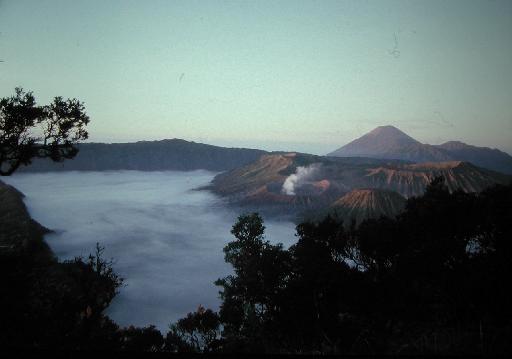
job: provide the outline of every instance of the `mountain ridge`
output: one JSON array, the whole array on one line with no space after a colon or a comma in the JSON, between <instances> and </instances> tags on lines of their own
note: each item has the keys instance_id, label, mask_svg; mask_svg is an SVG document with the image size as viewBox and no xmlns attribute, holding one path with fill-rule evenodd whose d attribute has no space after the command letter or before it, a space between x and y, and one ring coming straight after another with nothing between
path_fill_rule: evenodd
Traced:
<instances>
[{"instance_id":1,"label":"mountain ridge","mask_svg":"<svg viewBox=\"0 0 512 359\"><path fill-rule=\"evenodd\" d=\"M327 154L327 156L342 157L369 157L373 158L406 160L415 162L450 161L457 160L470 162L478 166L503 173L512 174L512 157L504 152L497 149L492 149L488 147L480 147L466 144L460 141L449 141L439 145L424 144L416 140L394 126L380 126L343 146Z\"/></svg>"},{"instance_id":2,"label":"mountain ridge","mask_svg":"<svg viewBox=\"0 0 512 359\"><path fill-rule=\"evenodd\" d=\"M201 169L213 171L223 171L232 169L251 162L268 152L263 150L243 148L229 148L188 141L181 139L167 139L156 141L142 141L127 143L82 143L78 145L79 152L75 158L57 163L47 159L36 159L30 165L20 168L19 172L70 171L135 170L148 171L171 170L192 170Z\"/></svg>"}]
</instances>

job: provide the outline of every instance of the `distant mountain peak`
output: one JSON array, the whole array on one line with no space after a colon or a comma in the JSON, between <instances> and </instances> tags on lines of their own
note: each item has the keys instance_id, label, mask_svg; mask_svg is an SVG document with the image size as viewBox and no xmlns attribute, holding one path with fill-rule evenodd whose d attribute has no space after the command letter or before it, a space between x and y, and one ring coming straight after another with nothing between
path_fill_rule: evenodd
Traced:
<instances>
[{"instance_id":1,"label":"distant mountain peak","mask_svg":"<svg viewBox=\"0 0 512 359\"><path fill-rule=\"evenodd\" d=\"M399 151L405 147L416 147L422 144L394 126L388 125L385 126L380 126L366 134L333 152L328 154L331 156L343 156L350 157L354 156L363 157L370 157L381 156Z\"/></svg>"},{"instance_id":2,"label":"distant mountain peak","mask_svg":"<svg viewBox=\"0 0 512 359\"><path fill-rule=\"evenodd\" d=\"M377 127L373 130L358 139L359 140L366 138L371 138L374 142L377 138L380 141L385 141L389 143L412 144L419 144L419 142L399 129L391 125Z\"/></svg>"},{"instance_id":3,"label":"distant mountain peak","mask_svg":"<svg viewBox=\"0 0 512 359\"><path fill-rule=\"evenodd\" d=\"M396 127L391 125L386 125L382 126L379 126L374 129L368 133L367 134L367 135L378 136L397 136L409 138L413 139L412 138L402 131Z\"/></svg>"},{"instance_id":4,"label":"distant mountain peak","mask_svg":"<svg viewBox=\"0 0 512 359\"><path fill-rule=\"evenodd\" d=\"M379 126L374 129L366 134L355 140L350 143L353 143L357 141L360 142L364 139L373 139L377 138L381 141L397 141L413 143L419 143L419 142L396 127L391 125L387 125L383 126Z\"/></svg>"},{"instance_id":5,"label":"distant mountain peak","mask_svg":"<svg viewBox=\"0 0 512 359\"><path fill-rule=\"evenodd\" d=\"M512 156L497 149L493 149L486 147L481 147L470 145L460 141L449 141L439 145L422 144L399 129L391 125L385 125L376 128L359 138L332 152L327 154L327 156L341 157L363 157L383 159L405 160L418 163L419 162L463 161L470 162L475 165L503 173L512 174Z\"/></svg>"}]
</instances>

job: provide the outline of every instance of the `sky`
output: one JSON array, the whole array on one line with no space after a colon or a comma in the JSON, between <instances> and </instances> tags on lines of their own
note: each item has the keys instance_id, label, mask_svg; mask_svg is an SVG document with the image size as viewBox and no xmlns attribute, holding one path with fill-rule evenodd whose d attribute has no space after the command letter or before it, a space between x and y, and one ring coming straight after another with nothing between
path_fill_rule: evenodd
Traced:
<instances>
[{"instance_id":1,"label":"sky","mask_svg":"<svg viewBox=\"0 0 512 359\"><path fill-rule=\"evenodd\" d=\"M225 146L262 148L269 150L293 150L318 154L330 152L380 125L394 125L421 142L435 144L457 139L474 145L494 147L512 154L512 0L393 1L389 0L329 1L173 1L167 0L111 1L0 0L0 98L12 95L16 86L32 91L40 104L48 103L55 95L84 101L91 122L89 126L90 142L124 142L177 138Z\"/></svg>"}]
</instances>

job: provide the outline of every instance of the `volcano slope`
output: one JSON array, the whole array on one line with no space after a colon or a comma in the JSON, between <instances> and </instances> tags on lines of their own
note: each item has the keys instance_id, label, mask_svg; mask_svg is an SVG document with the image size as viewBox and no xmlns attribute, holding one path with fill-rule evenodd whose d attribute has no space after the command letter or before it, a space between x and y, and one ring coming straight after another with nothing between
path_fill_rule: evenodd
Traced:
<instances>
[{"instance_id":1,"label":"volcano slope","mask_svg":"<svg viewBox=\"0 0 512 359\"><path fill-rule=\"evenodd\" d=\"M438 145L423 144L400 130L393 126L388 125L386 126L380 126L360 137L330 153L326 156L349 157L366 157L388 159L401 159L416 162L463 161L470 162L476 166L512 175L512 156L500 150L487 147L480 147L471 145L458 141L451 141Z\"/></svg>"},{"instance_id":2,"label":"volcano slope","mask_svg":"<svg viewBox=\"0 0 512 359\"><path fill-rule=\"evenodd\" d=\"M262 156L254 162L216 176L209 188L227 199L229 203L241 206L248 210L261 212L265 214L290 216L302 219L310 217L312 213L323 213L333 207L346 218L356 218L357 221L382 215L393 216L400 212L407 198L422 195L427 185L437 177L443 177L450 191L479 192L495 183L505 184L510 182L512 177L475 166L467 162L457 161L414 163L397 160L387 160L368 158L344 158L326 157L297 153L270 153Z\"/></svg>"}]
</instances>

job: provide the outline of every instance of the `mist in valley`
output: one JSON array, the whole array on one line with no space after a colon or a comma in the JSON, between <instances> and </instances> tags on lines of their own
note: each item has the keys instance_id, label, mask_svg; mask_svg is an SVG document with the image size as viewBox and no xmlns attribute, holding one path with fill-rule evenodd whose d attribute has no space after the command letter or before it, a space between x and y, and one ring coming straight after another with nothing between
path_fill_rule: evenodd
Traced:
<instances>
[{"instance_id":1,"label":"mist in valley","mask_svg":"<svg viewBox=\"0 0 512 359\"><path fill-rule=\"evenodd\" d=\"M229 274L232 268L224 262L223 246L235 238L229 233L236 219L243 211L236 208L228 208L223 201L210 192L196 189L209 183L216 173L201 171L187 172L150 172L128 171L41 173L36 174L22 173L6 178L6 182L14 186L26 195L25 202L32 217L54 232L45 236L46 241L60 260L70 259L76 256L86 256L94 251L96 242L105 247L105 257L115 259L115 271L125 279L125 284L106 312L121 326L135 325L142 326L153 324L166 333L169 324L193 311L200 305L218 310L218 288L212 283L218 278ZM266 236L272 243L281 242L287 248L296 241L294 223L265 219Z\"/></svg>"}]
</instances>

